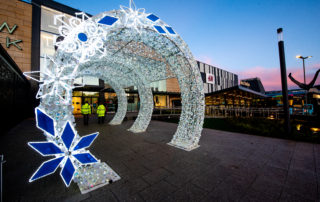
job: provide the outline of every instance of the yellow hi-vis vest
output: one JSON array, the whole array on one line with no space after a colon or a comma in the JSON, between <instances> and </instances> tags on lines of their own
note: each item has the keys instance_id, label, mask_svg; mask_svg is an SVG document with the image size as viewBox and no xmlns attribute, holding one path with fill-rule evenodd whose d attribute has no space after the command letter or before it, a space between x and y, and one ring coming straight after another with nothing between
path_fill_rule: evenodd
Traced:
<instances>
[{"instance_id":1,"label":"yellow hi-vis vest","mask_svg":"<svg viewBox=\"0 0 320 202\"><path fill-rule=\"evenodd\" d=\"M84 114L91 114L91 109L90 105L86 103L87 104L82 105L81 109L81 113Z\"/></svg>"},{"instance_id":2,"label":"yellow hi-vis vest","mask_svg":"<svg viewBox=\"0 0 320 202\"><path fill-rule=\"evenodd\" d=\"M97 111L98 117L102 117L105 116L106 109L104 105L99 105L97 109Z\"/></svg>"}]
</instances>

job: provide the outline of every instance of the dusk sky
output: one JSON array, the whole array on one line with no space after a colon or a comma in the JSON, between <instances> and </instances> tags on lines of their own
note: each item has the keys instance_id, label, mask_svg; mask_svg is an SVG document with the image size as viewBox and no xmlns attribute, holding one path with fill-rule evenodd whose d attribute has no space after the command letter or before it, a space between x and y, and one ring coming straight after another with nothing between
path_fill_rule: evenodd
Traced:
<instances>
[{"instance_id":1,"label":"dusk sky","mask_svg":"<svg viewBox=\"0 0 320 202\"><path fill-rule=\"evenodd\" d=\"M297 55L314 56L306 61L306 67L307 83L311 80L316 70L320 68L320 0L184 0L134 0L137 8L145 8L147 13L154 13L171 26L185 40L196 59L239 75L240 79L255 77L259 77L267 90L281 90L277 37L276 30L280 27L284 28L284 38L287 69L287 73L292 73L297 80L303 81L302 60L294 58ZM61 3L94 15L110 10L119 9L119 5L129 6L129 0L55 0ZM290 89L299 88L288 80ZM320 77L315 84L320 85Z\"/></svg>"}]
</instances>

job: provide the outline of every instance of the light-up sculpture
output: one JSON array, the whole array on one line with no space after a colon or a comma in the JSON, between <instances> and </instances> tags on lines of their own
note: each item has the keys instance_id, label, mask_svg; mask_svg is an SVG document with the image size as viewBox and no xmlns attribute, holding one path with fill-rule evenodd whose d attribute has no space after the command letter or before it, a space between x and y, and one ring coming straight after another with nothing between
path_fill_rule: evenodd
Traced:
<instances>
[{"instance_id":1,"label":"light-up sculpture","mask_svg":"<svg viewBox=\"0 0 320 202\"><path fill-rule=\"evenodd\" d=\"M134 4L131 0L129 8L121 6L120 10L105 12L91 18L83 13L76 13L77 17L71 18L66 22L61 15L55 16L55 22L59 21L63 24L58 29L64 40L57 42L58 49L54 57L48 62L47 69L39 75L43 77L38 95L41 99L41 103L38 109L43 111L54 120L54 129L57 133L56 138L62 145L56 145L62 151L67 151L63 144L63 132L67 124L74 129L74 118L72 114L72 90L74 86L74 79L84 76L91 76L99 78L110 84L115 90L119 99L118 111L110 124L120 124L125 116L127 105L126 97L124 89L133 86L137 87L140 98L140 110L137 118L129 130L135 133L144 132L147 128L151 119L154 103L150 83L170 78L177 78L180 87L182 102L182 110L177 130L169 144L188 151L197 148L201 134L204 115L204 99L203 84L197 64L187 45L174 30L155 15L146 13L144 9L136 9ZM98 163L86 167L79 163L73 152L68 150L68 156L80 165L75 167L78 185L85 181L86 177L81 175L88 169ZM112 180L116 180L120 177L105 164L102 169L106 169L110 174ZM26 73L26 75L36 80L32 73ZM69 158L63 157L63 161L67 162ZM107 176L100 176L105 182ZM46 135L49 142L51 137ZM59 155L54 154L59 160Z\"/></svg>"},{"instance_id":2,"label":"light-up sculpture","mask_svg":"<svg viewBox=\"0 0 320 202\"><path fill-rule=\"evenodd\" d=\"M30 142L27 144L44 156L55 156L55 158L49 160L43 163L30 179L30 182L48 175L55 172L60 164L62 168L60 174L66 186L69 186L72 180L77 167L88 164L97 163L98 161L92 154L85 149L91 145L91 144L98 135L98 133L91 134L80 138L76 136L74 129L71 123L67 122L60 137L62 138L57 138L56 133L54 127L54 120L43 112L40 109L36 108L36 114L37 124L38 128L42 130L46 133L50 135L47 141L43 142Z\"/></svg>"}]
</instances>

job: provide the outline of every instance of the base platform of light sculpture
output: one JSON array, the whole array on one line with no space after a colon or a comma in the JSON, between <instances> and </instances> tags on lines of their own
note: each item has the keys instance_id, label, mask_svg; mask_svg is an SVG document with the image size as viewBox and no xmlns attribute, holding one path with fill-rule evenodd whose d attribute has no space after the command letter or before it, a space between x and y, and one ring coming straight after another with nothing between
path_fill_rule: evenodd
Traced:
<instances>
[{"instance_id":1,"label":"base platform of light sculpture","mask_svg":"<svg viewBox=\"0 0 320 202\"><path fill-rule=\"evenodd\" d=\"M187 147L177 144L176 144L169 142L170 143L166 143L169 145L186 151L191 151L198 148L199 147L201 146L199 145Z\"/></svg>"},{"instance_id":2,"label":"base platform of light sculpture","mask_svg":"<svg viewBox=\"0 0 320 202\"><path fill-rule=\"evenodd\" d=\"M129 131L133 133L142 133L146 131L144 130L142 130L130 128L131 129L127 129L127 131Z\"/></svg>"},{"instance_id":3,"label":"base platform of light sculpture","mask_svg":"<svg viewBox=\"0 0 320 202\"><path fill-rule=\"evenodd\" d=\"M105 163L103 161L102 163L98 163L88 166L84 166L80 168L79 167L76 173L75 172L74 182L76 182L82 194L86 194L87 193L112 183L121 179L119 175Z\"/></svg>"}]
</instances>

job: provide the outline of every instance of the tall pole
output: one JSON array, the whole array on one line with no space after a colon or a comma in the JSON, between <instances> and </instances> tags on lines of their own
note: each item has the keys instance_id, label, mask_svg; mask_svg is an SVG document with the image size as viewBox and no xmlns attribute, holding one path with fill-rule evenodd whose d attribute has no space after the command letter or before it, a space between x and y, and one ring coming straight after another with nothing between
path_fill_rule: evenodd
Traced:
<instances>
[{"instance_id":1,"label":"tall pole","mask_svg":"<svg viewBox=\"0 0 320 202\"><path fill-rule=\"evenodd\" d=\"M280 28L278 30L277 28L278 38L279 57L280 61L281 79L282 89L283 105L285 122L284 125L285 132L289 135L291 133L290 120L289 108L288 99L288 94L287 79L286 68L285 55L283 37L283 30L284 29Z\"/></svg>"},{"instance_id":2,"label":"tall pole","mask_svg":"<svg viewBox=\"0 0 320 202\"><path fill-rule=\"evenodd\" d=\"M304 83L306 86L306 82L305 69L305 58L302 58L303 62L303 66L304 78ZM306 89L305 96L305 106L307 103L307 91Z\"/></svg>"},{"instance_id":3,"label":"tall pole","mask_svg":"<svg viewBox=\"0 0 320 202\"><path fill-rule=\"evenodd\" d=\"M302 58L303 62L303 66L304 78L304 84L306 84L306 80L305 71L305 60L304 62L305 58Z\"/></svg>"},{"instance_id":4,"label":"tall pole","mask_svg":"<svg viewBox=\"0 0 320 202\"><path fill-rule=\"evenodd\" d=\"M305 59L311 58L313 56L306 56L306 57L299 55L297 55L296 58L301 59L302 59L303 65L304 80L304 84L306 85L306 81L305 66ZM307 95L308 91L306 89L305 91L305 103L304 103L306 106L307 102Z\"/></svg>"}]
</instances>

